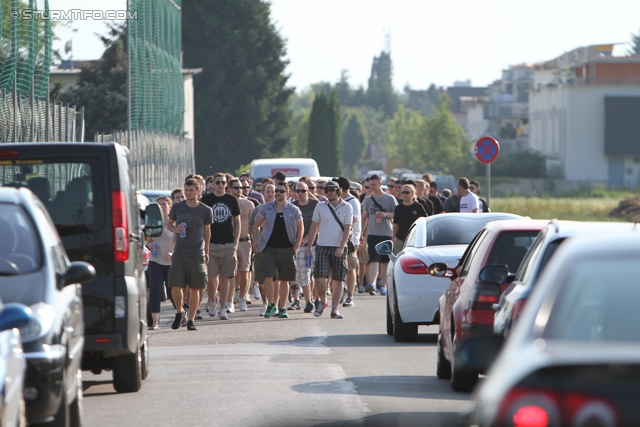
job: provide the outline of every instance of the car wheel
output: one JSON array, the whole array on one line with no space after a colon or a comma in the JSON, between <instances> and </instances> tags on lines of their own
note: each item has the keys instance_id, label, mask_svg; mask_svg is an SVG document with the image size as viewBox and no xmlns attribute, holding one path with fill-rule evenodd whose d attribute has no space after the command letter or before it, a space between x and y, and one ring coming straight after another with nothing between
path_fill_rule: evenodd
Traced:
<instances>
[{"instance_id":1,"label":"car wheel","mask_svg":"<svg viewBox=\"0 0 640 427\"><path fill-rule=\"evenodd\" d=\"M387 297L386 312L386 330L388 335L392 336L393 334L393 320L391 314L388 295Z\"/></svg>"},{"instance_id":2,"label":"car wheel","mask_svg":"<svg viewBox=\"0 0 640 427\"><path fill-rule=\"evenodd\" d=\"M142 352L141 361L141 379L143 380L147 378L149 371L149 363L148 344L148 340L146 340L143 344L141 352Z\"/></svg>"},{"instance_id":3,"label":"car wheel","mask_svg":"<svg viewBox=\"0 0 640 427\"><path fill-rule=\"evenodd\" d=\"M442 339L441 334L439 331L437 342L437 366L436 373L438 378L443 379L450 379L452 373L451 366L450 362L446 359L442 345Z\"/></svg>"},{"instance_id":4,"label":"car wheel","mask_svg":"<svg viewBox=\"0 0 640 427\"><path fill-rule=\"evenodd\" d=\"M477 372L473 372L463 371L456 369L455 364L455 356L450 364L451 368L451 386L452 390L460 392L470 392L473 388L477 382L479 374ZM454 352L457 346L457 338L454 336L453 344Z\"/></svg>"},{"instance_id":5,"label":"car wheel","mask_svg":"<svg viewBox=\"0 0 640 427\"><path fill-rule=\"evenodd\" d=\"M83 423L83 391L82 374L82 370L78 369L77 375L76 392L76 397L73 402L70 406L70 427L82 427Z\"/></svg>"},{"instance_id":6,"label":"car wheel","mask_svg":"<svg viewBox=\"0 0 640 427\"><path fill-rule=\"evenodd\" d=\"M140 348L138 348L135 354L127 354L114 357L113 368L113 380L114 388L118 393L137 392L141 388L142 364L142 360Z\"/></svg>"},{"instance_id":7,"label":"car wheel","mask_svg":"<svg viewBox=\"0 0 640 427\"><path fill-rule=\"evenodd\" d=\"M396 299L394 303L395 312L393 318L393 336L396 342L413 342L417 340L418 324L405 324L401 319Z\"/></svg>"}]
</instances>

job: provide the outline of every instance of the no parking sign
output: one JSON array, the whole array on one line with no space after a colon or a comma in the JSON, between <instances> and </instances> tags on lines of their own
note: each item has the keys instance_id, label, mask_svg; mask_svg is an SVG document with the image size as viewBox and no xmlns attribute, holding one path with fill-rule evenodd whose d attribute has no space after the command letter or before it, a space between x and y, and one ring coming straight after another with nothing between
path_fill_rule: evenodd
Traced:
<instances>
[{"instance_id":1,"label":"no parking sign","mask_svg":"<svg viewBox=\"0 0 640 427\"><path fill-rule=\"evenodd\" d=\"M498 158L500 151L500 147L498 142L495 138L488 136L483 136L475 143L475 155L478 160L486 165L486 181L487 203L490 201L490 187L491 181L490 164Z\"/></svg>"}]
</instances>

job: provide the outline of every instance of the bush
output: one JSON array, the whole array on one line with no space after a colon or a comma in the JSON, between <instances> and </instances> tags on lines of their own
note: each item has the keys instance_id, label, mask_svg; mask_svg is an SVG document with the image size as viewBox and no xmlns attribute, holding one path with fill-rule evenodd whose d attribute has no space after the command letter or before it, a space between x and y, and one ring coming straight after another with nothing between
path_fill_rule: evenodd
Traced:
<instances>
[{"instance_id":1,"label":"bush","mask_svg":"<svg viewBox=\"0 0 640 427\"><path fill-rule=\"evenodd\" d=\"M522 151L520 152L500 154L497 160L491 164L491 172L492 176L516 177L521 178L546 178L546 165L545 158L541 153L534 151ZM476 166L476 175L483 175L486 165L478 162Z\"/></svg>"}]
</instances>

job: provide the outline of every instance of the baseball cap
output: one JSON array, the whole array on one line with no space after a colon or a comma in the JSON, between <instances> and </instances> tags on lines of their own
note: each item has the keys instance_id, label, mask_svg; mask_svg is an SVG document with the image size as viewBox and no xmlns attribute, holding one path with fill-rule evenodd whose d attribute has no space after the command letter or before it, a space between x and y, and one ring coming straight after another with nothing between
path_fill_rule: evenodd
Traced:
<instances>
[{"instance_id":1,"label":"baseball cap","mask_svg":"<svg viewBox=\"0 0 640 427\"><path fill-rule=\"evenodd\" d=\"M351 182L350 187L350 189L352 189L360 191L362 190L362 185L356 182Z\"/></svg>"},{"instance_id":2,"label":"baseball cap","mask_svg":"<svg viewBox=\"0 0 640 427\"><path fill-rule=\"evenodd\" d=\"M278 171L273 175L273 179L276 179L280 181L285 181L287 177L285 173L281 171Z\"/></svg>"},{"instance_id":3,"label":"baseball cap","mask_svg":"<svg viewBox=\"0 0 640 427\"><path fill-rule=\"evenodd\" d=\"M335 178L332 179L333 182L336 182L341 189L345 190L349 189L350 185L350 181L345 177L341 177Z\"/></svg>"},{"instance_id":4,"label":"baseball cap","mask_svg":"<svg viewBox=\"0 0 640 427\"><path fill-rule=\"evenodd\" d=\"M325 191L327 187L333 187L337 188L339 187L337 183L334 181L329 181L324 185Z\"/></svg>"}]
</instances>

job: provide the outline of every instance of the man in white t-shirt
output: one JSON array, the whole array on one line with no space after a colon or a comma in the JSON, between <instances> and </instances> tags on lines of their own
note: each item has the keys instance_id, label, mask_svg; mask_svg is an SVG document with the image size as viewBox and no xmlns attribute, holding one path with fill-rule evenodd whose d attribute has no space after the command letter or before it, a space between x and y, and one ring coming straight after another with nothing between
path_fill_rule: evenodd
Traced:
<instances>
[{"instance_id":1,"label":"man in white t-shirt","mask_svg":"<svg viewBox=\"0 0 640 427\"><path fill-rule=\"evenodd\" d=\"M347 255L347 265L348 269L347 280L347 294L344 299L343 307L351 307L355 305L353 300L357 279L357 272L359 265L357 254L361 232L361 224L360 220L361 210L361 205L358 199L352 195L349 191L351 183L346 177L333 178L333 181L339 185L341 192L340 197L346 202L351 204L353 213L352 232L352 241L357 251Z\"/></svg>"},{"instance_id":2,"label":"man in white t-shirt","mask_svg":"<svg viewBox=\"0 0 640 427\"><path fill-rule=\"evenodd\" d=\"M479 213L479 206L478 197L473 193L469 189L470 184L469 180L465 177L458 179L457 186L457 194L460 198L460 213Z\"/></svg>"}]
</instances>

